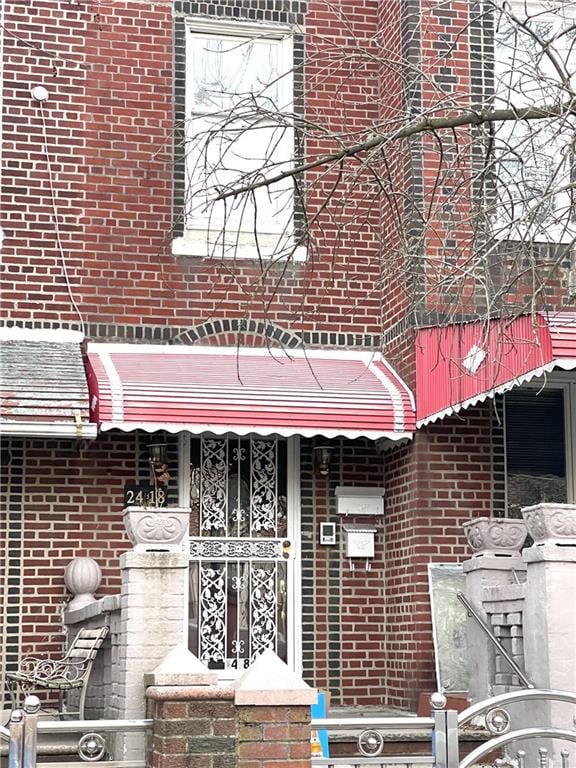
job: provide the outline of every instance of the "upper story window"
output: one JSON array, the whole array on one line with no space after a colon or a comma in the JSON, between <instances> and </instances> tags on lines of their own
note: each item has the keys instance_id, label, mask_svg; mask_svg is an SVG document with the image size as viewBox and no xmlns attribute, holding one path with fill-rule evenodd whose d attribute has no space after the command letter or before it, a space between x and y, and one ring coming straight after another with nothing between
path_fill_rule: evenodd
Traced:
<instances>
[{"instance_id":1,"label":"upper story window","mask_svg":"<svg viewBox=\"0 0 576 768\"><path fill-rule=\"evenodd\" d=\"M285 27L191 21L186 28L186 134L185 161L186 177L184 234L173 243L175 251L182 254L234 258L302 257L301 249L295 249L294 232L294 199L293 182L289 179L221 200L216 199L224 191L247 186L272 177L291 167L294 159L293 80L293 51L291 30Z\"/></svg>"},{"instance_id":2,"label":"upper story window","mask_svg":"<svg viewBox=\"0 0 576 768\"><path fill-rule=\"evenodd\" d=\"M498 236L549 242L559 242L573 239L576 234L576 221L574 215L574 193L570 186L574 182L575 118L564 115L540 120L504 122L497 126L496 141L499 159L498 170L496 232ZM514 0L505 5L503 13L498 17L495 38L495 107L504 109L565 104L570 98L570 89L576 86L576 9L572 3Z\"/></svg>"}]
</instances>

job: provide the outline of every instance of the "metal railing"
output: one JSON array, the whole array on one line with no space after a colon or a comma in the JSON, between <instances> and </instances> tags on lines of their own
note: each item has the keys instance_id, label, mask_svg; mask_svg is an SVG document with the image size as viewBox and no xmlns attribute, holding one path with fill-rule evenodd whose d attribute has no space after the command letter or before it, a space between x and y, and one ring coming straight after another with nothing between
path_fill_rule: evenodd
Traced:
<instances>
[{"instance_id":1,"label":"metal railing","mask_svg":"<svg viewBox=\"0 0 576 768\"><path fill-rule=\"evenodd\" d=\"M533 688L499 695L470 706L457 716L459 728L482 716L486 728L492 737L484 744L476 748L459 763L459 768L467 768L479 762L492 752L498 751L516 742L525 742L538 739L562 740L576 744L576 716L573 717L574 727L570 729L552 725L544 725L525 728L511 729L512 719L508 708L518 703L541 702L555 702L576 705L576 694L568 691L539 689ZM541 746L538 750L537 768L549 768L549 748ZM519 768L526 768L526 751L520 748L513 757ZM570 768L570 753L564 749L560 752L561 768Z\"/></svg>"},{"instance_id":2,"label":"metal railing","mask_svg":"<svg viewBox=\"0 0 576 768\"><path fill-rule=\"evenodd\" d=\"M501 751L516 742L527 742L536 739L562 740L576 744L576 716L574 728L546 725L511 729L512 718L507 708L519 703L542 702L557 702L576 705L576 694L568 691L536 689L532 688L493 697L471 706L459 714L455 711L446 709L446 697L438 692L431 697L432 717L343 718L312 719L312 729L327 731L331 734L346 732L356 735L358 755L334 758L313 756L312 766L346 765L361 768L367 765L389 765L432 764L437 768L469 768L478 763L486 763L487 756ZM387 735L407 734L420 730L429 738L430 750L428 754L383 755ZM460 760L460 750L463 739L462 728L475 722L485 741ZM535 768L549 768L550 758L548 747L541 746L538 750ZM527 751L519 748L511 761L520 768L528 768ZM570 752L566 749L560 749L560 768L570 768ZM501 767L505 762L498 757L493 763Z\"/></svg>"},{"instance_id":3,"label":"metal railing","mask_svg":"<svg viewBox=\"0 0 576 768\"><path fill-rule=\"evenodd\" d=\"M49 768L85 768L86 762L97 762L107 768L145 768L145 760L108 760L108 748L103 734L112 732L121 733L143 733L152 726L153 721L148 719L137 720L57 721L39 721L40 701L36 696L27 696L22 710L14 710L11 715L9 729L3 728L1 734L4 741L8 732L9 747L8 754L8 768L37 768L38 735L44 733L53 735L64 734L81 734L77 745L78 761L56 762L50 761Z\"/></svg>"},{"instance_id":4,"label":"metal railing","mask_svg":"<svg viewBox=\"0 0 576 768\"><path fill-rule=\"evenodd\" d=\"M312 756L312 766L346 765L359 767L381 765L432 765L436 768L469 768L516 742L529 742L536 739L559 740L576 745L576 727L545 724L513 729L509 707L520 703L543 702L557 702L576 706L576 694L569 691L528 689L492 697L469 707L461 713L446 709L446 698L442 693L433 694L430 701L433 712L431 717L337 718L314 718L311 723L312 729L356 735L359 755L333 758ZM145 760L108 760L106 741L102 734L111 732L128 733L143 733L153 725L153 720L39 721L40 702L36 696L28 696L22 710L15 710L10 717L8 768L36 768L38 734L81 733L77 748L80 762L50 763L50 768L85 768L85 762L99 761L107 768L145 768ZM431 746L428 754L383 755L386 737L417 734ZM462 727L480 721L486 741L460 760L460 749L463 739ZM535 764L536 768L549 768L549 752L547 747L539 746ZM519 748L512 760L519 768L528 768L527 751ZM570 768L570 751L564 748L560 750L560 768ZM0 734L5 741L7 729L3 728ZM497 766L504 763L499 757L495 762Z\"/></svg>"},{"instance_id":5,"label":"metal railing","mask_svg":"<svg viewBox=\"0 0 576 768\"><path fill-rule=\"evenodd\" d=\"M358 718L316 718L311 720L311 728L316 731L325 729L329 734L344 733L356 735L359 756L329 757L312 756L312 766L332 766L345 765L359 767L369 765L429 765L436 762L432 750L432 746L435 728L435 717L360 717ZM381 755L387 736L391 737L401 733L408 733L413 737L417 731L424 739L430 741L430 754L413 754L386 756Z\"/></svg>"}]
</instances>

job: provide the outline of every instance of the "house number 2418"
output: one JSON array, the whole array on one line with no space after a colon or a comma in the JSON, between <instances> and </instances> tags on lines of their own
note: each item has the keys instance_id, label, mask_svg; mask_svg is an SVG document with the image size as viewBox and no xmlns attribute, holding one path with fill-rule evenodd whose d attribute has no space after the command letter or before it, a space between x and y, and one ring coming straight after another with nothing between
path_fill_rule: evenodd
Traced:
<instances>
[{"instance_id":1,"label":"house number 2418","mask_svg":"<svg viewBox=\"0 0 576 768\"><path fill-rule=\"evenodd\" d=\"M124 489L124 506L159 507L165 506L166 502L166 492L164 489L142 484L143 485L127 485Z\"/></svg>"}]
</instances>

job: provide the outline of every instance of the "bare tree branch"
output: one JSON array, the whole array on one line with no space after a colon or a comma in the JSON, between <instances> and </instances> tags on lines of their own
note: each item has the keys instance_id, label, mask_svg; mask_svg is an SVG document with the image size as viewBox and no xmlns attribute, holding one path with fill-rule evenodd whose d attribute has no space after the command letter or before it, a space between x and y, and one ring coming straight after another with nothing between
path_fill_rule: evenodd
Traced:
<instances>
[{"instance_id":1,"label":"bare tree branch","mask_svg":"<svg viewBox=\"0 0 576 768\"><path fill-rule=\"evenodd\" d=\"M462 113L440 117L425 116L388 134L376 135L366 140L286 170L276 175L220 193L213 198L214 202L232 198L263 187L268 187L289 178L302 175L311 170L336 163L380 147L386 144L409 138L422 133L436 133L445 129L452 129L465 126L479 126L485 124L526 121L539 121L569 115L576 115L576 98L560 105L533 106L518 108L476 110L471 109Z\"/></svg>"}]
</instances>

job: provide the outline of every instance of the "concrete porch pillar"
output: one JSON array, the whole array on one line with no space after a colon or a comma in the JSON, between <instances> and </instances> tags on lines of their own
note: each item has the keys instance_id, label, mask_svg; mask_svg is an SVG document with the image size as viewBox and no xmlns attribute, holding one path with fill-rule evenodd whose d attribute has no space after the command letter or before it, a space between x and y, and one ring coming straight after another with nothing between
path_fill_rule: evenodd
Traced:
<instances>
[{"instance_id":1,"label":"concrete porch pillar","mask_svg":"<svg viewBox=\"0 0 576 768\"><path fill-rule=\"evenodd\" d=\"M125 719L144 719L146 709L144 675L154 670L172 648L185 642L186 586L188 571L188 556L181 552L152 552L135 550L124 553L120 560L122 576L121 611L121 645L119 653L118 685L117 689L118 717ZM142 754L142 741L141 736L129 734L115 738L114 759L135 759Z\"/></svg>"},{"instance_id":2,"label":"concrete porch pillar","mask_svg":"<svg viewBox=\"0 0 576 768\"><path fill-rule=\"evenodd\" d=\"M523 553L527 568L525 615L525 649L526 671L536 687L576 691L576 505L562 504L541 504L522 510L534 544ZM573 728L573 712L570 706L557 703L542 703L537 718L558 727ZM568 750L573 762L576 758L576 745L564 742L560 745L558 741L548 744L555 757L554 764L559 763L559 748ZM534 712L525 717L533 722Z\"/></svg>"},{"instance_id":3,"label":"concrete porch pillar","mask_svg":"<svg viewBox=\"0 0 576 768\"><path fill-rule=\"evenodd\" d=\"M517 585L523 582L526 576L526 566L521 556L520 549L526 537L526 529L523 521L501 518L479 518L464 524L467 539L474 553L473 557L463 563L463 569L466 577L465 586L466 595L469 601L478 611L483 619L487 620L484 604L486 588L510 585ZM472 702L480 701L492 695L492 682L494 678L494 648L474 619L469 617L467 624L470 670L470 681L469 692Z\"/></svg>"}]
</instances>

